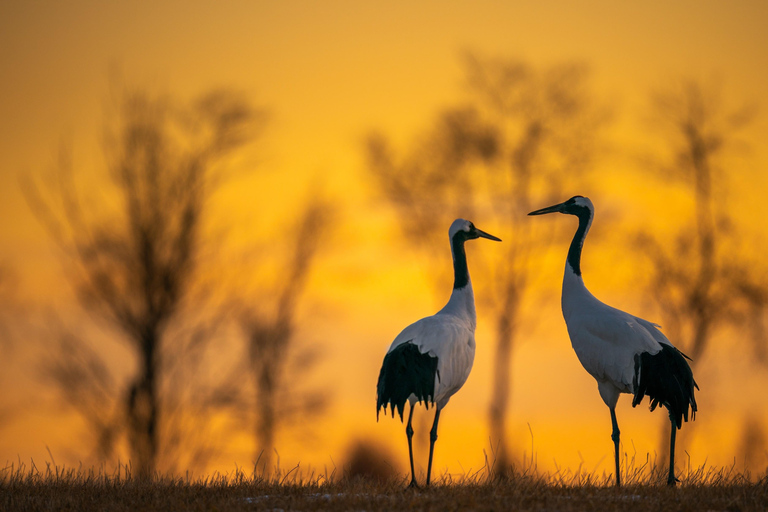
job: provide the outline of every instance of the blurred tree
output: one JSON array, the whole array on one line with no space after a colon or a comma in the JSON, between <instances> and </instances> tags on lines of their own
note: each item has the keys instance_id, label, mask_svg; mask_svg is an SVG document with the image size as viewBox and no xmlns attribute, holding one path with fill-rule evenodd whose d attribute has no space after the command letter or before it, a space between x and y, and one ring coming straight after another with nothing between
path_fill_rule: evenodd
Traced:
<instances>
[{"instance_id":1,"label":"blurred tree","mask_svg":"<svg viewBox=\"0 0 768 512\"><path fill-rule=\"evenodd\" d=\"M469 93L469 99L439 114L433 129L403 159L395 159L388 140L383 135L372 135L368 141L369 167L383 194L395 208L410 243L416 243L433 257L443 257L445 233L452 220L461 216L473 219L504 240L496 259L490 262L487 250L473 254L473 275L483 275L479 298L485 297L480 312L494 319L496 336L492 394L489 410L491 443L498 444L496 472L503 474L511 463L505 436L511 384L511 357L522 325L534 319L523 317L523 308L530 285L530 265L539 259L554 234L528 221L526 214L536 206L562 200L563 194L582 179L582 175L592 163L598 141L598 128L606 118L605 111L592 103L587 71L583 66L567 64L538 69L523 61L483 59L470 54L464 61Z\"/></svg>"},{"instance_id":2,"label":"blurred tree","mask_svg":"<svg viewBox=\"0 0 768 512\"><path fill-rule=\"evenodd\" d=\"M16 284L16 276L14 270L9 264L2 262L0 265L0 353L11 349L11 334L10 325L11 317L8 315L12 315L11 310L13 307Z\"/></svg>"},{"instance_id":3,"label":"blurred tree","mask_svg":"<svg viewBox=\"0 0 768 512\"><path fill-rule=\"evenodd\" d=\"M691 366L695 369L704 358L717 332L730 326L745 333L738 340L751 344L758 362L768 363L765 345L764 315L768 304L768 275L738 250L738 224L727 207L727 179L733 168L727 157L738 147L738 134L754 117L754 108L747 107L731 110L725 108L717 88L690 81L678 88L655 93L652 97L654 133L663 135L669 154L662 162L651 167L660 170L662 179L679 185L692 200L693 209L690 221L682 224L671 240L660 240L651 232L641 231L635 239L636 246L649 258L653 268L648 280L649 294L657 305L667 334L679 348L693 359ZM660 446L660 460L665 460L668 450L665 433Z\"/></svg>"},{"instance_id":4,"label":"blurred tree","mask_svg":"<svg viewBox=\"0 0 768 512\"><path fill-rule=\"evenodd\" d=\"M293 232L296 236L291 241L293 247L275 290L270 291L271 300L265 298L241 305L239 323L245 335L248 354L245 371L236 373L252 376L254 385L253 404L245 409L255 413L256 459L265 471L271 471L276 435L281 426L296 422L303 423L324 410L327 399L324 389L301 390L301 385L317 359L317 351L307 347L297 347L295 336L299 302L305 291L309 275L323 240L327 239L333 214L333 207L322 198L315 197L307 203ZM245 403L251 403L246 397Z\"/></svg>"},{"instance_id":5,"label":"blurred tree","mask_svg":"<svg viewBox=\"0 0 768 512\"><path fill-rule=\"evenodd\" d=\"M15 299L16 277L13 267L5 262L0 262L0 361L5 364L10 364L14 346L13 326L19 314ZM5 398L12 394L2 391L0 395L3 399L0 402L0 430L14 415L14 408ZM7 380L7 371L0 375L0 390L4 390L10 384Z\"/></svg>"},{"instance_id":6,"label":"blurred tree","mask_svg":"<svg viewBox=\"0 0 768 512\"><path fill-rule=\"evenodd\" d=\"M758 476L763 475L768 471L768 441L766 438L766 430L761 418L760 418L753 412L746 415L742 428L737 454L738 460L743 464L745 469Z\"/></svg>"},{"instance_id":7,"label":"blurred tree","mask_svg":"<svg viewBox=\"0 0 768 512\"><path fill-rule=\"evenodd\" d=\"M143 478L153 475L163 449L172 445L179 432L168 432L177 391L197 383L189 373L188 357L204 352L211 330L210 315L198 314L199 321L190 323L192 303L190 293L195 285L202 248L202 225L211 196L223 179L229 157L250 139L263 116L244 99L231 91L220 90L207 94L189 106L179 107L166 98L154 97L141 90L120 92L114 126L106 133L107 171L115 190L103 191L113 211L98 214L88 211L81 202L69 159L62 157L54 186L45 197L43 188L30 181L25 182L28 201L71 264L69 276L83 308L118 331L136 360L136 372L124 387L117 381L114 371L101 351L85 340L82 332L65 331L49 354L47 370L68 403L84 417L93 430L99 455L110 456L119 433L126 434L134 475ZM197 404L213 398L217 391L198 389ZM179 371L185 372L186 381L168 379L179 376Z\"/></svg>"}]
</instances>

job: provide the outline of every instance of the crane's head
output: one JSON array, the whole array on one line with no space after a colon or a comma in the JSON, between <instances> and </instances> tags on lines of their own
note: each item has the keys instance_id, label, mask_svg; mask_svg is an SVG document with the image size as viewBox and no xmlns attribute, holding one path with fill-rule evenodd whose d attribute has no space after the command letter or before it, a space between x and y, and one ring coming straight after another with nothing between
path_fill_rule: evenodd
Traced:
<instances>
[{"instance_id":1,"label":"crane's head","mask_svg":"<svg viewBox=\"0 0 768 512\"><path fill-rule=\"evenodd\" d=\"M578 217L591 217L594 211L594 208L589 198L577 195L564 202L548 207L531 212L527 215L539 215L558 212L560 213L574 215Z\"/></svg>"},{"instance_id":2,"label":"crane's head","mask_svg":"<svg viewBox=\"0 0 768 512\"><path fill-rule=\"evenodd\" d=\"M496 241L501 241L501 239L476 228L472 222L464 219L456 219L452 224L449 230L449 238L453 241L458 237L463 241L479 238L481 237Z\"/></svg>"}]
</instances>

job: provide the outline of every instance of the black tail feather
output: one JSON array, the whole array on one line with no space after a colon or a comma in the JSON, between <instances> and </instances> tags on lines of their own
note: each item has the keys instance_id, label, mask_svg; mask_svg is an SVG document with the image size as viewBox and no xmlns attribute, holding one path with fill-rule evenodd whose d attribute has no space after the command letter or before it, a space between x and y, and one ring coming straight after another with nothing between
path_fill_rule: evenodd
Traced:
<instances>
[{"instance_id":1,"label":"black tail feather","mask_svg":"<svg viewBox=\"0 0 768 512\"><path fill-rule=\"evenodd\" d=\"M419 403L424 402L428 408L430 402L434 403L434 391L437 368L438 358L420 352L417 346L409 341L400 345L386 355L379 375L377 387L377 419L382 406L385 412L388 404L393 417L396 408L402 421L405 404L411 394L415 395Z\"/></svg>"},{"instance_id":2,"label":"black tail feather","mask_svg":"<svg viewBox=\"0 0 768 512\"><path fill-rule=\"evenodd\" d=\"M671 419L678 429L681 428L683 420L688 421L690 407L691 420L695 419L697 408L694 391L698 386L694 379L691 368L686 361L687 356L671 345L662 344L662 350L655 355L645 352L635 356L634 398L632 403L633 407L640 403L645 395L649 395L651 412L660 404L667 408Z\"/></svg>"}]
</instances>

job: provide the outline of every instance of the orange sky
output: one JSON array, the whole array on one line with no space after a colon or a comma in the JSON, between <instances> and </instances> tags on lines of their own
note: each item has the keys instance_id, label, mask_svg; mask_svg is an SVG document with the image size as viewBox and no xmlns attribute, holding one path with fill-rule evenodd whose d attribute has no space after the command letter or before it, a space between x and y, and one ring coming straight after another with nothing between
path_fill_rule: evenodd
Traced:
<instances>
[{"instance_id":1,"label":"orange sky","mask_svg":"<svg viewBox=\"0 0 768 512\"><path fill-rule=\"evenodd\" d=\"M489 55L520 57L543 64L575 59L590 64L597 93L618 108L611 138L618 144L628 144L643 132L640 120L647 91L677 77L720 78L731 97L768 106L768 4L761 1L688 1L674 2L550 1L294 2L231 1L225 4L197 1L135 2L65 1L0 2L0 261L11 265L20 275L19 296L34 302L59 272L49 245L25 204L18 185L19 173L49 170L61 142L72 145L76 162L86 177L101 162L99 143L111 69L130 80L187 98L214 86L241 88L271 112L271 122L257 154L247 157L265 172L247 186L233 186L221 214L239 225L238 234L247 241L255 223L276 230L316 176L323 174L344 215L338 235L346 251L326 258L310 289L315 318L311 335L328 345L328 356L319 374L334 377L336 427L310 450L283 439L285 459L322 466L342 457L346 439L360 435L390 440L397 456L405 455L402 425L387 418L375 424L372 403L375 379L383 352L400 329L437 307L421 269L425 261L392 238L391 214L375 200L364 176L361 140L370 129L381 129L401 143L428 125L434 111L461 96L460 52L469 49ZM591 380L571 353L555 294L549 306L556 320L540 341L527 340L515 356L510 434L528 447L530 423L541 467L578 467L581 453L587 468L610 469L609 418ZM435 467L455 472L479 465L488 443L485 421L489 382L492 332L480 322L476 366L465 388L452 400L442 421ZM732 460L737 442L731 435L749 401L727 395L711 382L753 382L729 367L706 370L712 381L702 375L702 410L691 450L693 461L726 464ZM0 459L46 458L45 445L65 446L67 434L45 425L39 413L12 421L0 443ZM768 116L761 114L751 128L750 179L758 180L731 193L742 194L739 213L748 225L766 187ZM617 197L615 205L637 213L646 201L662 205L667 192L652 190L636 178L627 178L624 159L606 162L602 184ZM639 454L654 449L658 415L630 407L625 397L618 413L627 450L633 441ZM595 274L593 292L618 296L617 289ZM257 184L272 191L268 198L253 191ZM707 414L705 404L719 411L716 418ZM616 306L633 307L638 302L628 300Z\"/></svg>"}]
</instances>

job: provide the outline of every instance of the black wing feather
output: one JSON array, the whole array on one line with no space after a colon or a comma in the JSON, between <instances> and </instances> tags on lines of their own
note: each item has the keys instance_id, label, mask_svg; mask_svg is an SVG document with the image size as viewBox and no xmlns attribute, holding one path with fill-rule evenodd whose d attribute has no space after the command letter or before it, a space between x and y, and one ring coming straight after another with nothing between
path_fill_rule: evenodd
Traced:
<instances>
[{"instance_id":1,"label":"black wing feather","mask_svg":"<svg viewBox=\"0 0 768 512\"><path fill-rule=\"evenodd\" d=\"M428 406L429 402L434 403L434 390L437 371L438 357L420 352L417 346L409 341L400 345L386 355L379 375L377 387L377 420L381 408L383 407L386 415L386 406L390 405L392 417L396 407L402 422L405 403L410 395L414 394L419 402L423 402Z\"/></svg>"},{"instance_id":2,"label":"black wing feather","mask_svg":"<svg viewBox=\"0 0 768 512\"><path fill-rule=\"evenodd\" d=\"M691 420L695 419L697 408L694 391L698 386L694 379L692 371L686 360L687 356L671 345L662 344L662 350L655 355L645 352L635 356L634 398L632 403L633 407L640 403L645 395L649 395L651 412L660 404L668 409L670 417L678 429L682 426L683 419L688 422L689 406L691 411Z\"/></svg>"}]
</instances>

